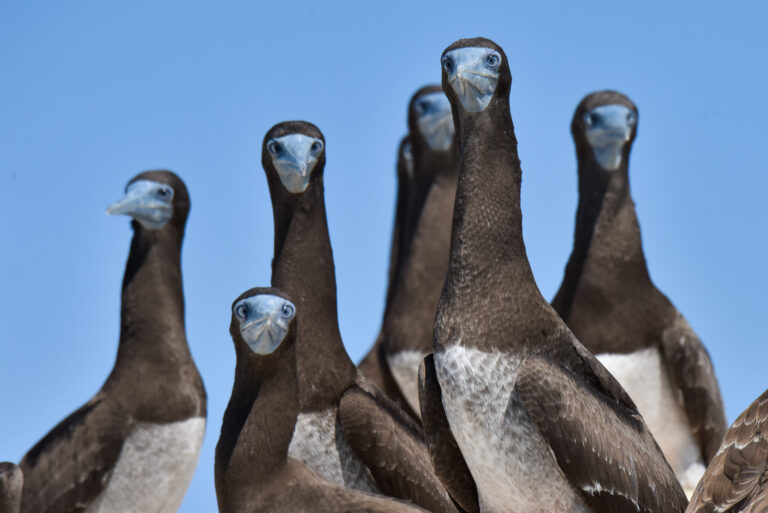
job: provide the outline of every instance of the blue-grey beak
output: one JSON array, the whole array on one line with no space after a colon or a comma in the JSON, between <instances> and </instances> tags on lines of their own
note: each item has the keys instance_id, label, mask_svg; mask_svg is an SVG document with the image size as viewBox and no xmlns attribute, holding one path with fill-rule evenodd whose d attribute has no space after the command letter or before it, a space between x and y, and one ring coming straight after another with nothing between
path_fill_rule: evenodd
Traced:
<instances>
[{"instance_id":1,"label":"blue-grey beak","mask_svg":"<svg viewBox=\"0 0 768 513\"><path fill-rule=\"evenodd\" d=\"M267 355L273 353L282 342L288 331L291 320L294 318L296 311L295 304L281 297L266 294L245 298L234 305L233 312L239 323L241 335L251 350L256 354Z\"/></svg>"},{"instance_id":2,"label":"blue-grey beak","mask_svg":"<svg viewBox=\"0 0 768 513\"><path fill-rule=\"evenodd\" d=\"M634 111L623 105L601 105L584 114L583 119L587 140L592 148L597 161L604 169L612 171L618 169L621 163L623 147L630 138L633 129L637 122L637 116Z\"/></svg>"},{"instance_id":3,"label":"blue-grey beak","mask_svg":"<svg viewBox=\"0 0 768 513\"><path fill-rule=\"evenodd\" d=\"M107 210L107 215L129 215L146 228L152 230L160 229L173 217L173 203L174 191L171 186L150 180L137 180L128 186L123 198L109 206Z\"/></svg>"},{"instance_id":4,"label":"blue-grey beak","mask_svg":"<svg viewBox=\"0 0 768 513\"><path fill-rule=\"evenodd\" d=\"M450 103L444 93L440 92L435 92L419 97L416 101L414 107L417 113L417 122L419 130L426 140L431 149L437 151L444 151L449 149L454 137L454 126Z\"/></svg>"},{"instance_id":5,"label":"blue-grey beak","mask_svg":"<svg viewBox=\"0 0 768 513\"><path fill-rule=\"evenodd\" d=\"M452 88L458 96L464 109L470 112L479 112L485 109L493 96L497 85L501 60L500 53L490 48L474 47L464 47L447 52L442 59L442 66Z\"/></svg>"},{"instance_id":6,"label":"blue-grey beak","mask_svg":"<svg viewBox=\"0 0 768 513\"><path fill-rule=\"evenodd\" d=\"M301 134L293 134L271 139L267 144L267 149L284 187L293 194L299 194L304 192L308 186L311 174L324 148L323 141L320 139Z\"/></svg>"}]
</instances>

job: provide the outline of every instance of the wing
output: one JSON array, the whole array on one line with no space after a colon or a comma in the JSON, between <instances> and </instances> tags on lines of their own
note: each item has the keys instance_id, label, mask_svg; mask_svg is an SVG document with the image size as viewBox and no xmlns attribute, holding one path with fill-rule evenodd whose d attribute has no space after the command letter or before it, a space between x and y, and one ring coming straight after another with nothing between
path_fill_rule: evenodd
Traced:
<instances>
[{"instance_id":1,"label":"wing","mask_svg":"<svg viewBox=\"0 0 768 513\"><path fill-rule=\"evenodd\" d=\"M380 490L387 495L411 501L431 511L454 513L458 511L433 471L428 452L418 429L398 420L392 411L396 406L392 403L377 398L357 387L351 387L342 397L339 407L339 413L343 431L354 451L371 472Z\"/></svg>"},{"instance_id":2,"label":"wing","mask_svg":"<svg viewBox=\"0 0 768 513\"><path fill-rule=\"evenodd\" d=\"M22 502L22 513L71 513L84 511L106 486L111 476L110 470L114 467L131 426L124 417L115 415L102 400L99 394L61 422L25 455L20 464L25 477Z\"/></svg>"},{"instance_id":3,"label":"wing","mask_svg":"<svg viewBox=\"0 0 768 513\"><path fill-rule=\"evenodd\" d=\"M542 355L531 355L521 364L516 382L516 389L527 412L549 445L558 464L567 479L575 489L580 490L585 501L593 512L637 511L642 512L682 512L688 502L675 476L643 422L637 420L631 412L610 397L598 391L580 376Z\"/></svg>"},{"instance_id":4,"label":"wing","mask_svg":"<svg viewBox=\"0 0 768 513\"><path fill-rule=\"evenodd\" d=\"M358 368L365 378L377 389L394 402L415 421L419 421L419 417L412 409L410 405L403 395L400 389L390 371L389 367L383 354L383 335L380 333L374 345L369 352L358 365Z\"/></svg>"},{"instance_id":5,"label":"wing","mask_svg":"<svg viewBox=\"0 0 768 513\"><path fill-rule=\"evenodd\" d=\"M284 472L276 474L265 493L260 493L253 497L244 500L228 511L240 511L252 513L272 513L276 511L295 513L333 512L338 513L426 513L426 511L416 506L388 497L366 493L334 485L323 479L301 462L288 458Z\"/></svg>"},{"instance_id":6,"label":"wing","mask_svg":"<svg viewBox=\"0 0 768 513\"><path fill-rule=\"evenodd\" d=\"M727 427L723 403L718 384L710 357L702 343L682 316L678 316L674 324L662 333L662 349L667 370L674 384L682 395L683 404L695 438L701 450L706 464L710 462L717 451Z\"/></svg>"},{"instance_id":7,"label":"wing","mask_svg":"<svg viewBox=\"0 0 768 513\"><path fill-rule=\"evenodd\" d=\"M750 405L736 420L726 433L721 445L695 490L686 513L723 512L727 511L742 512L752 511L756 513L768 510L768 488L765 484L768 476L768 389Z\"/></svg>"},{"instance_id":8,"label":"wing","mask_svg":"<svg viewBox=\"0 0 768 513\"><path fill-rule=\"evenodd\" d=\"M443 408L441 391L434 367L434 357L431 353L424 360L419 369L419 395L425 438L436 474L456 502L468 513L479 513L479 504L476 486L456 441L451 431Z\"/></svg>"}]
</instances>

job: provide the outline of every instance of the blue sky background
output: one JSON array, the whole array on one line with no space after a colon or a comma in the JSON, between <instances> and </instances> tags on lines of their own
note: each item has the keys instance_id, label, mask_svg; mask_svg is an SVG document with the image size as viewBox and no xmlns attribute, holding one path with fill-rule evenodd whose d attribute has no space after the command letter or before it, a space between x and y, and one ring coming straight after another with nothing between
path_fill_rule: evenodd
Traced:
<instances>
[{"instance_id":1,"label":"blue sky background","mask_svg":"<svg viewBox=\"0 0 768 513\"><path fill-rule=\"evenodd\" d=\"M213 453L233 379L234 353L228 331L231 301L249 287L269 284L273 217L259 153L262 136L275 122L302 118L318 124L327 139L326 201L337 272L341 331L350 355L358 361L373 341L380 324L394 204L396 146L406 129L406 105L411 94L422 85L440 80L440 52L455 39L480 35L494 39L507 51L513 76L511 104L524 172L522 195L525 238L534 273L546 298L554 296L571 249L576 197L575 156L568 126L575 106L587 92L612 87L629 95L640 108L639 130L629 170L652 277L691 322L711 352L731 420L768 386L765 323L768 164L766 158L768 8L761 2L549 2L299 2L241 2L157 1L113 2L0 0L0 349L0 459L17 460L56 423L96 393L114 363L119 328L120 286L131 237L128 219L105 216L106 205L121 196L125 183L142 169L169 168L183 176L193 200L183 255L189 341L209 394L209 422L199 468L181 512L214 512Z\"/></svg>"}]
</instances>

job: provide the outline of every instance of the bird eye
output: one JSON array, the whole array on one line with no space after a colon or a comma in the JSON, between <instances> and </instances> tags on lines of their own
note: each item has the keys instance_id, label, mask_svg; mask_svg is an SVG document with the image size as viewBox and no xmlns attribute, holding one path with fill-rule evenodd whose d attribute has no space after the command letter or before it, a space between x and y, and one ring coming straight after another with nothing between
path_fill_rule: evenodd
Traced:
<instances>
[{"instance_id":1,"label":"bird eye","mask_svg":"<svg viewBox=\"0 0 768 513\"><path fill-rule=\"evenodd\" d=\"M241 303L235 306L235 314L239 319L244 320L247 316L248 311L248 307L246 303Z\"/></svg>"},{"instance_id":2,"label":"bird eye","mask_svg":"<svg viewBox=\"0 0 768 513\"><path fill-rule=\"evenodd\" d=\"M628 124L633 125L636 123L637 118L635 113L633 112L629 112L627 115L627 120Z\"/></svg>"},{"instance_id":3,"label":"bird eye","mask_svg":"<svg viewBox=\"0 0 768 513\"><path fill-rule=\"evenodd\" d=\"M442 60L442 66L444 70L448 73L452 73L454 66L453 60L448 57L444 57Z\"/></svg>"},{"instance_id":4,"label":"bird eye","mask_svg":"<svg viewBox=\"0 0 768 513\"><path fill-rule=\"evenodd\" d=\"M268 152L274 156L275 156L279 154L281 149L281 145L275 140L270 140L267 144L267 148Z\"/></svg>"},{"instance_id":5,"label":"bird eye","mask_svg":"<svg viewBox=\"0 0 768 513\"><path fill-rule=\"evenodd\" d=\"M170 195L170 190L166 187L160 187L157 192L158 192L159 195L164 198L168 198Z\"/></svg>"},{"instance_id":6,"label":"bird eye","mask_svg":"<svg viewBox=\"0 0 768 513\"><path fill-rule=\"evenodd\" d=\"M586 126L590 127L595 124L596 120L596 116L594 113L588 112L583 115L583 121Z\"/></svg>"},{"instance_id":7,"label":"bird eye","mask_svg":"<svg viewBox=\"0 0 768 513\"><path fill-rule=\"evenodd\" d=\"M425 101L420 101L415 103L415 110L416 110L418 114L423 115L427 112L427 102Z\"/></svg>"},{"instance_id":8,"label":"bird eye","mask_svg":"<svg viewBox=\"0 0 768 513\"><path fill-rule=\"evenodd\" d=\"M318 140L316 140L311 146L311 150L316 153L320 152L322 150L323 146L322 142Z\"/></svg>"},{"instance_id":9,"label":"bird eye","mask_svg":"<svg viewBox=\"0 0 768 513\"><path fill-rule=\"evenodd\" d=\"M500 61L500 59L498 55L494 54L490 54L486 59L486 61L487 65L491 67L495 67L499 65Z\"/></svg>"},{"instance_id":10,"label":"bird eye","mask_svg":"<svg viewBox=\"0 0 768 513\"><path fill-rule=\"evenodd\" d=\"M282 307L282 313L284 317L289 318L293 317L294 313L294 308L292 305L288 303L284 303Z\"/></svg>"}]
</instances>

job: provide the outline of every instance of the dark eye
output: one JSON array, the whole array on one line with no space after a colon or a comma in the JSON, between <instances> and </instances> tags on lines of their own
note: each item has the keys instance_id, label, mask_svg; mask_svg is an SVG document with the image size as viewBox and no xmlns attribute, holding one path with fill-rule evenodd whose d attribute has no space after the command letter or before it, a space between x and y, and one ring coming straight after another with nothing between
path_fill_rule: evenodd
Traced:
<instances>
[{"instance_id":1,"label":"dark eye","mask_svg":"<svg viewBox=\"0 0 768 513\"><path fill-rule=\"evenodd\" d=\"M593 113L588 112L583 115L583 121L586 126L589 127L593 126L597 121L597 115Z\"/></svg>"},{"instance_id":2,"label":"dark eye","mask_svg":"<svg viewBox=\"0 0 768 513\"><path fill-rule=\"evenodd\" d=\"M491 67L495 67L499 65L500 61L500 59L498 55L494 54L490 54L486 59L487 65Z\"/></svg>"},{"instance_id":3,"label":"dark eye","mask_svg":"<svg viewBox=\"0 0 768 513\"><path fill-rule=\"evenodd\" d=\"M416 112L421 115L423 115L427 112L428 108L427 102L425 101L420 101L416 103L415 108Z\"/></svg>"},{"instance_id":4,"label":"dark eye","mask_svg":"<svg viewBox=\"0 0 768 513\"><path fill-rule=\"evenodd\" d=\"M318 140L316 140L311 146L311 150L316 153L320 152L322 150L323 146L322 142Z\"/></svg>"},{"instance_id":5,"label":"dark eye","mask_svg":"<svg viewBox=\"0 0 768 513\"><path fill-rule=\"evenodd\" d=\"M282 312L283 316L287 318L291 318L293 316L294 312L294 308L291 304L287 303L283 303L285 304L282 307Z\"/></svg>"},{"instance_id":6,"label":"dark eye","mask_svg":"<svg viewBox=\"0 0 768 513\"><path fill-rule=\"evenodd\" d=\"M164 198L168 198L170 195L170 189L169 189L166 187L162 187L158 189L158 195Z\"/></svg>"},{"instance_id":7,"label":"dark eye","mask_svg":"<svg viewBox=\"0 0 768 513\"><path fill-rule=\"evenodd\" d=\"M274 156L275 156L279 154L281 149L281 145L275 140L270 140L267 144L267 148L268 152Z\"/></svg>"},{"instance_id":8,"label":"dark eye","mask_svg":"<svg viewBox=\"0 0 768 513\"><path fill-rule=\"evenodd\" d=\"M448 57L444 57L442 60L442 66L444 70L448 73L452 73L454 66L453 60Z\"/></svg>"},{"instance_id":9,"label":"dark eye","mask_svg":"<svg viewBox=\"0 0 768 513\"><path fill-rule=\"evenodd\" d=\"M248 306L244 303L239 303L235 308L235 314L239 319L244 320L247 316L248 310Z\"/></svg>"},{"instance_id":10,"label":"dark eye","mask_svg":"<svg viewBox=\"0 0 768 513\"><path fill-rule=\"evenodd\" d=\"M637 119L636 114L632 112L629 112L627 115L627 120L628 124L633 125L636 123Z\"/></svg>"}]
</instances>

